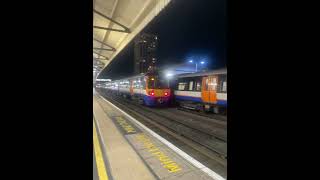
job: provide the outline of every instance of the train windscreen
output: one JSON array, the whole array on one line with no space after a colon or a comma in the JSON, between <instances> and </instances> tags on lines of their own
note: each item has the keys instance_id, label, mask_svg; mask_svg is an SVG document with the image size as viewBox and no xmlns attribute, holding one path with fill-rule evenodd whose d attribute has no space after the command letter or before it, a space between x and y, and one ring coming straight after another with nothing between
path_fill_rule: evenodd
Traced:
<instances>
[{"instance_id":1,"label":"train windscreen","mask_svg":"<svg viewBox=\"0 0 320 180\"><path fill-rule=\"evenodd\" d=\"M149 77L148 88L151 89L168 89L169 87L169 82L167 80L163 79L160 78L156 76L157 77Z\"/></svg>"}]
</instances>

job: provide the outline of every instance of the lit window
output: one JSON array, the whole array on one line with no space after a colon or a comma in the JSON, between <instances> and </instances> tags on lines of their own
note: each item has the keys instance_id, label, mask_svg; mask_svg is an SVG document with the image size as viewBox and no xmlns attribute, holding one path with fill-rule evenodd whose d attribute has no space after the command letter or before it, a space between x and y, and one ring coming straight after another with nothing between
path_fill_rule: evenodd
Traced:
<instances>
[{"instance_id":1,"label":"lit window","mask_svg":"<svg viewBox=\"0 0 320 180\"><path fill-rule=\"evenodd\" d=\"M188 83L179 83L178 86L178 90L185 90L186 84Z\"/></svg>"},{"instance_id":2,"label":"lit window","mask_svg":"<svg viewBox=\"0 0 320 180\"><path fill-rule=\"evenodd\" d=\"M225 82L227 81L223 82L222 91L225 92L227 91L227 82Z\"/></svg>"},{"instance_id":3,"label":"lit window","mask_svg":"<svg viewBox=\"0 0 320 180\"><path fill-rule=\"evenodd\" d=\"M201 90L201 86L200 82L197 82L196 87L196 91L200 91Z\"/></svg>"},{"instance_id":4,"label":"lit window","mask_svg":"<svg viewBox=\"0 0 320 180\"><path fill-rule=\"evenodd\" d=\"M193 81L190 81L189 84L189 91L192 91L193 89Z\"/></svg>"}]
</instances>

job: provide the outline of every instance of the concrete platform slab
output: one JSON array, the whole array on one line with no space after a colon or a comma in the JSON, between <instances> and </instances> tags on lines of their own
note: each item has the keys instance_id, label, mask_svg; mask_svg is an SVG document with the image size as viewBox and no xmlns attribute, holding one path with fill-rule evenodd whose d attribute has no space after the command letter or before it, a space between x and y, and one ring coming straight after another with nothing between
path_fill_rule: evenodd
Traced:
<instances>
[{"instance_id":1,"label":"concrete platform slab","mask_svg":"<svg viewBox=\"0 0 320 180\"><path fill-rule=\"evenodd\" d=\"M168 144L165 139L158 138L145 127L136 121L131 119L125 112L122 112L113 105L107 102L98 96L94 97L94 113L102 139L105 143L106 153L109 159L111 172L115 180L128 179L132 180L139 179L167 179L174 180L187 179L201 179L205 180L209 179L226 180L210 170L202 164L185 153L173 145Z\"/></svg>"}]
</instances>

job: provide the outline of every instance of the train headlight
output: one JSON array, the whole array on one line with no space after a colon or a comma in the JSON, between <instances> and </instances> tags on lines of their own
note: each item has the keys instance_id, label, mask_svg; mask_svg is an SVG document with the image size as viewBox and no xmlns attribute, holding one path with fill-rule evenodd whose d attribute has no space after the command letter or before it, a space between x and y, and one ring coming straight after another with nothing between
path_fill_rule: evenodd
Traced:
<instances>
[{"instance_id":1,"label":"train headlight","mask_svg":"<svg viewBox=\"0 0 320 180\"><path fill-rule=\"evenodd\" d=\"M154 96L154 91L152 89L150 92L149 90L149 95Z\"/></svg>"}]
</instances>

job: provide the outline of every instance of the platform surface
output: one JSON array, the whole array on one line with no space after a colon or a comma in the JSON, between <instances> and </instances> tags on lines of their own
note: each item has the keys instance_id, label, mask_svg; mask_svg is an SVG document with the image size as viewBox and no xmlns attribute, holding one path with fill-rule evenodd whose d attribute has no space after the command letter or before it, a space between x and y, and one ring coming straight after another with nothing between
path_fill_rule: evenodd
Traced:
<instances>
[{"instance_id":1,"label":"platform surface","mask_svg":"<svg viewBox=\"0 0 320 180\"><path fill-rule=\"evenodd\" d=\"M100 148L103 155L103 160L105 164L105 169L107 173L107 177L104 179L123 180L146 180L161 179L176 180L180 179L187 180L192 180L197 179L201 180L214 179L219 179L223 180L224 178L220 177L209 169L193 159L182 153L180 149L162 139L157 137L154 132L152 132L128 115L117 108L112 104L99 95L94 93L93 99L94 129L96 131L100 144L94 143L95 150ZM98 158L94 153L94 164L94 179L104 180L99 176L99 169Z\"/></svg>"}]
</instances>

